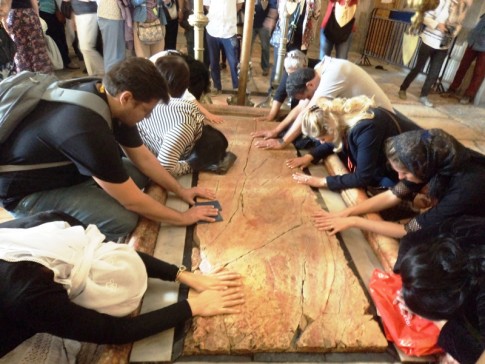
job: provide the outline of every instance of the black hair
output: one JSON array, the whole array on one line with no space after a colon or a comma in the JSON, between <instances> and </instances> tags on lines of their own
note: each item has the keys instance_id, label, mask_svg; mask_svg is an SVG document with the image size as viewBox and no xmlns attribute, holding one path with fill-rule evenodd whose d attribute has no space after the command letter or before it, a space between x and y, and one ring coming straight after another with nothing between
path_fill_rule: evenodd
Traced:
<instances>
[{"instance_id":1,"label":"black hair","mask_svg":"<svg viewBox=\"0 0 485 364\"><path fill-rule=\"evenodd\" d=\"M179 98L183 96L189 85L190 75L190 71L188 66L184 59L178 55L166 55L168 56L159 57L155 64L159 71L164 77L167 83L169 90L170 95L173 97Z\"/></svg>"},{"instance_id":2,"label":"black hair","mask_svg":"<svg viewBox=\"0 0 485 364\"><path fill-rule=\"evenodd\" d=\"M198 100L199 100L204 93L208 93L210 90L210 76L209 71L206 65L202 62L196 59L191 56L182 53L180 57L184 58L188 65L190 70L190 81L188 89L193 96Z\"/></svg>"},{"instance_id":3,"label":"black hair","mask_svg":"<svg viewBox=\"0 0 485 364\"><path fill-rule=\"evenodd\" d=\"M401 262L400 271L402 279L402 292L405 303L415 313L431 320L438 320L449 319L454 316L467 300L484 277L485 269L485 246L479 246L469 247L465 250L461 248L453 236L443 235L438 237L431 245L421 244L410 249L406 254Z\"/></svg>"},{"instance_id":4,"label":"black hair","mask_svg":"<svg viewBox=\"0 0 485 364\"><path fill-rule=\"evenodd\" d=\"M289 97L293 98L297 98L297 96L305 91L307 87L307 82L311 81L315 76L315 70L311 68L303 68L295 71L289 74L287 79L286 86L286 90Z\"/></svg>"},{"instance_id":5,"label":"black hair","mask_svg":"<svg viewBox=\"0 0 485 364\"><path fill-rule=\"evenodd\" d=\"M151 61L138 57L130 57L114 65L109 72L106 73L103 79L103 84L106 90L110 95L115 96L125 91L131 92L135 100L141 102L149 102L155 100L161 100L168 104L169 98L168 87L163 77Z\"/></svg>"}]
</instances>

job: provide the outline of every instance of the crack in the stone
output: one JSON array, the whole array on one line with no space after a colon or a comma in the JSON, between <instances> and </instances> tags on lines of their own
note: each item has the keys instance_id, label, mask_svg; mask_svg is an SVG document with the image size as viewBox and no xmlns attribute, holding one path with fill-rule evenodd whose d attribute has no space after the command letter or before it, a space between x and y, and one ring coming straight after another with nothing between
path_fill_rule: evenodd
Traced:
<instances>
[{"instance_id":1,"label":"crack in the stone","mask_svg":"<svg viewBox=\"0 0 485 364\"><path fill-rule=\"evenodd\" d=\"M233 263L259 250L268 246L281 237L294 230L300 227L300 225L295 225L278 235L271 239L267 242L253 249L249 250L243 254L226 263L226 265L232 264Z\"/></svg>"}]
</instances>

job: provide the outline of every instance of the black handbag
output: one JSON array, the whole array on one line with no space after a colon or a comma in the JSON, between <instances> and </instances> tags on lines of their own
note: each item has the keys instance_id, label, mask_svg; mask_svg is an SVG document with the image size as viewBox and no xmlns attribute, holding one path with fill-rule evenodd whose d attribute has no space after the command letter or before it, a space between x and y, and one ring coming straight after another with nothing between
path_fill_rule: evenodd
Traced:
<instances>
[{"instance_id":1,"label":"black handbag","mask_svg":"<svg viewBox=\"0 0 485 364\"><path fill-rule=\"evenodd\" d=\"M327 39L335 44L339 44L345 42L349 37L352 31L353 25L355 21L355 17L353 18L346 24L342 27L339 25L335 17L335 8L333 7L331 15L324 29L324 34Z\"/></svg>"},{"instance_id":2,"label":"black handbag","mask_svg":"<svg viewBox=\"0 0 485 364\"><path fill-rule=\"evenodd\" d=\"M71 19L72 13L72 9L71 2L69 1L62 1L61 3L60 10L66 19Z\"/></svg>"}]
</instances>

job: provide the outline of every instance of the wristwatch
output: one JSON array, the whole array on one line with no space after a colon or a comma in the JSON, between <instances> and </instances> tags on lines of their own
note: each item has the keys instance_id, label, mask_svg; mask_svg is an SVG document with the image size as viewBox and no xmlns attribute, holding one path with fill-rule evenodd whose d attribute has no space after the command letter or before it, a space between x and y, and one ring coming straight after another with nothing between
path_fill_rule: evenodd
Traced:
<instances>
[{"instance_id":1,"label":"wristwatch","mask_svg":"<svg viewBox=\"0 0 485 364\"><path fill-rule=\"evenodd\" d=\"M181 273L187 270L186 266L182 265L179 268L175 278L175 282L179 282L179 278Z\"/></svg>"}]
</instances>

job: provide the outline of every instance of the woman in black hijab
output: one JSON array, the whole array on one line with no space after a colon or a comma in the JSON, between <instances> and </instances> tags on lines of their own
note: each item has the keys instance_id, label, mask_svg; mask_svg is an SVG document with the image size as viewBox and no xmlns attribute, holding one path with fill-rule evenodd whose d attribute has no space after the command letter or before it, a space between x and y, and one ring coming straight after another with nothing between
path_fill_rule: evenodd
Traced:
<instances>
[{"instance_id":1,"label":"woman in black hijab","mask_svg":"<svg viewBox=\"0 0 485 364\"><path fill-rule=\"evenodd\" d=\"M451 135L440 129L410 131L390 138L386 142L385 151L390 164L398 174L400 182L390 190L375 196L357 205L349 207L337 213L319 212L315 217L315 224L318 229L329 231L331 235L348 228L354 227L397 238L401 238L410 232L415 232L427 227L439 224L447 218L455 218L462 215L485 216L485 206L482 202L485 198L485 156L466 148ZM383 221L371 221L359 216L367 213L381 211L397 205L403 200L413 200L419 191L426 193L432 206L405 224Z\"/></svg>"}]
</instances>

